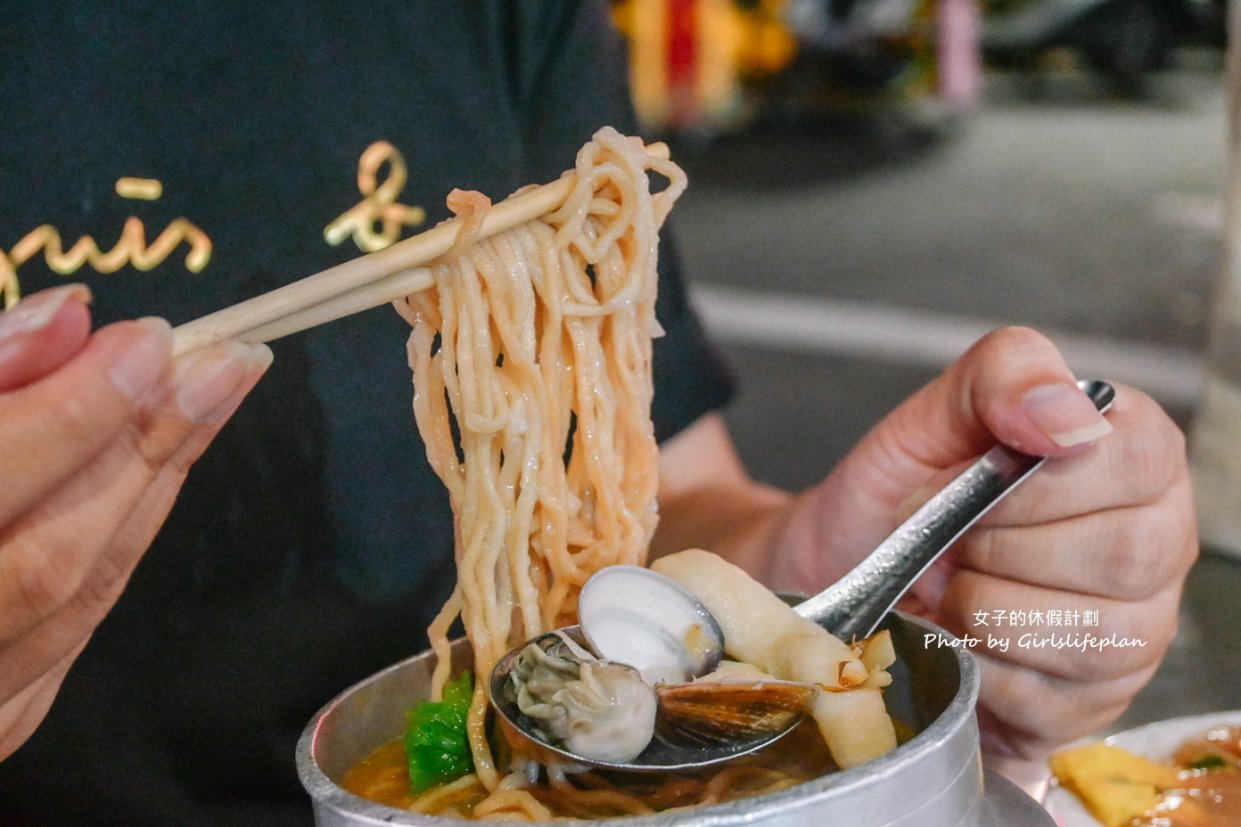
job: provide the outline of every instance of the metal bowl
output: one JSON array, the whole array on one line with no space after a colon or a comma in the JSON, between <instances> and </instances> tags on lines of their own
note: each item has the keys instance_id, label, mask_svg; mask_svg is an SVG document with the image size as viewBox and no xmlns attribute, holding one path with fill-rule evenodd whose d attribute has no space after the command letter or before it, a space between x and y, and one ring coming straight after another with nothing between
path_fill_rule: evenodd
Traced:
<instances>
[{"instance_id":1,"label":"metal bowl","mask_svg":"<svg viewBox=\"0 0 1241 827\"><path fill-rule=\"evenodd\" d=\"M937 645L939 640L955 640L947 632L921 619L894 612L882 627L891 630L899 660L890 670L895 681L884 693L890 713L917 734L891 753L859 767L830 774L777 793L662 815L626 818L625 827L725 827L729 825L806 825L832 822L882 827L1043 827L1054 823L1038 805L1002 778L983 772L975 708L979 687L978 667L963 647ZM328 703L306 727L297 745L296 758L301 781L311 796L318 827L362 827L366 825L419 825L445 827L466 822L417 814L360 799L335 784L349 768L380 746L403 735L407 710L428 696L434 655L428 651L396 664L356 684ZM453 673L470 666L471 654L464 640L453 644ZM603 825L615 820L581 822Z\"/></svg>"}]
</instances>

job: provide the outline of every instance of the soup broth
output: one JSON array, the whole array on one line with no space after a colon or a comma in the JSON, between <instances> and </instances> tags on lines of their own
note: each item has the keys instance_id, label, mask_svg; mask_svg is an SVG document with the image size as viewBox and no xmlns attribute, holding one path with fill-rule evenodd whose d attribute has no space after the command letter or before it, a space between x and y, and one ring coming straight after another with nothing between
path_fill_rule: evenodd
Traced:
<instances>
[{"instance_id":1,"label":"soup broth","mask_svg":"<svg viewBox=\"0 0 1241 827\"><path fill-rule=\"evenodd\" d=\"M590 819L658 813L683 807L713 804L778 791L834 771L836 768L813 721L808 719L772 746L719 767L694 772L653 774L592 772L568 775L560 783L549 783L546 778L527 790L556 817ZM354 795L385 805L443 816L469 818L474 808L486 794L475 785L445 785L418 796L410 793L406 757L402 741L398 739L379 748L348 771L339 784Z\"/></svg>"}]
</instances>

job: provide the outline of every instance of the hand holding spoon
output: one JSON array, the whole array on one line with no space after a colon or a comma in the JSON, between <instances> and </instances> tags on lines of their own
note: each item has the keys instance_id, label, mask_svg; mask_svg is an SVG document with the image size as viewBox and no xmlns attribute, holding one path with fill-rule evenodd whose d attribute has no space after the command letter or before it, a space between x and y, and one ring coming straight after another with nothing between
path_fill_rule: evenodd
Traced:
<instances>
[{"instance_id":1,"label":"hand holding spoon","mask_svg":"<svg viewBox=\"0 0 1241 827\"><path fill-rule=\"evenodd\" d=\"M847 641L869 636L915 580L960 536L1047 460L998 445L990 450L923 505L839 582L795 607L795 611ZM713 617L695 598L672 581L644 568L614 565L599 571L584 585L579 600L580 629L573 627L602 659L632 666L651 681L676 686L713 669L723 655L724 640ZM502 724L567 762L625 771L656 771L697 769L750 753L786 734L801 716L793 713L766 731L743 728L735 739L723 737L704 743L682 744L657 737L639 756L627 761L599 760L574 754L546 742L514 703L504 700L510 672L525 644L502 658L491 675L491 698ZM1078 384L1102 413L1110 408L1116 392L1103 381L1083 381ZM710 683L694 683L697 692L712 692Z\"/></svg>"}]
</instances>

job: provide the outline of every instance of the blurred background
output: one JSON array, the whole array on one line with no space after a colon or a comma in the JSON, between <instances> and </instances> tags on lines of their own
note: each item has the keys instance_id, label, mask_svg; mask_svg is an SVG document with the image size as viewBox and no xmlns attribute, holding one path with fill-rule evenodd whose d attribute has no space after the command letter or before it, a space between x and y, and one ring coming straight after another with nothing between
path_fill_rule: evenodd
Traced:
<instances>
[{"instance_id":1,"label":"blurred background","mask_svg":"<svg viewBox=\"0 0 1241 827\"><path fill-rule=\"evenodd\" d=\"M1229 293L1224 274L1228 115L1224 0L917 0L625 0L615 5L617 24L629 39L636 101L649 133L669 139L692 184L672 221L700 311L738 374L742 390L728 417L747 466L760 478L792 488L814 483L883 414L931 378L987 330L1010 323L1036 326L1059 343L1079 376L1099 376L1138 386L1160 400L1192 438L1212 445L1211 456L1241 467L1241 439L1203 433L1205 387L1214 374L1207 348L1222 315L1213 298ZM1224 532L1208 531L1203 556L1191 575L1177 641L1162 669L1117 727L1241 706L1241 552ZM1210 509L1215 520L1241 522L1240 484L1228 485ZM1215 420L1241 422L1238 407L1214 412Z\"/></svg>"}]
</instances>

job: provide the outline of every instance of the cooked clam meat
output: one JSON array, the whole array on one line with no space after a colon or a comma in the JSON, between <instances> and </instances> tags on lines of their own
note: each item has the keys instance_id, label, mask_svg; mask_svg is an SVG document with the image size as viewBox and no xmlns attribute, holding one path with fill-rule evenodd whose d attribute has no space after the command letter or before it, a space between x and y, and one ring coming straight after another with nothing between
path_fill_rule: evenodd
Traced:
<instances>
[{"instance_id":1,"label":"cooked clam meat","mask_svg":"<svg viewBox=\"0 0 1241 827\"><path fill-rule=\"evenodd\" d=\"M528 718L547 742L582 757L601 761L624 762L635 758L646 748L654 734L657 701L655 692L631 666L597 658L563 634L554 631L530 643L519 655L510 674L510 687L520 712Z\"/></svg>"}]
</instances>

